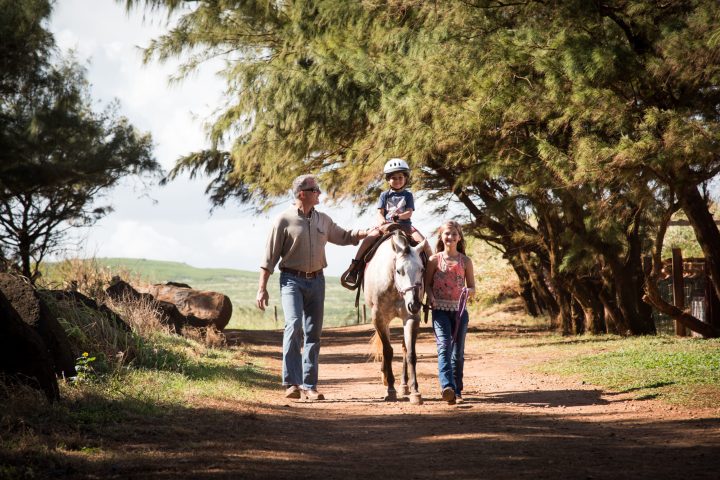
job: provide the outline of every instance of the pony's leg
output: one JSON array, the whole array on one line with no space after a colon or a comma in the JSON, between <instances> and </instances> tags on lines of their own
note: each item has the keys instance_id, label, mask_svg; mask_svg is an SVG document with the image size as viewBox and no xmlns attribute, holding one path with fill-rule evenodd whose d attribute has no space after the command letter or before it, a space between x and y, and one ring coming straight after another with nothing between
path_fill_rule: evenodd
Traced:
<instances>
[{"instance_id":1,"label":"pony's leg","mask_svg":"<svg viewBox=\"0 0 720 480\"><path fill-rule=\"evenodd\" d=\"M422 398L419 392L419 387L417 379L416 366L417 361L416 342L419 329L419 318L410 318L406 320L404 327L404 342L407 348L407 367L411 392L410 395L410 401L414 404L422 404Z\"/></svg>"},{"instance_id":2,"label":"pony's leg","mask_svg":"<svg viewBox=\"0 0 720 480\"><path fill-rule=\"evenodd\" d=\"M408 357L407 354L407 350L404 335L402 342L403 358L402 380L401 387L401 393L404 397L410 394L410 390L408 384L408 371L407 367L408 363L407 361Z\"/></svg>"},{"instance_id":3,"label":"pony's leg","mask_svg":"<svg viewBox=\"0 0 720 480\"><path fill-rule=\"evenodd\" d=\"M382 365L382 370L384 379L387 386L387 396L385 397L385 401L397 401L397 393L394 387L395 380L392 370L392 365L393 351L389 337L389 329L387 325L384 325L384 327L377 330L379 336L382 343L383 352Z\"/></svg>"}]
</instances>

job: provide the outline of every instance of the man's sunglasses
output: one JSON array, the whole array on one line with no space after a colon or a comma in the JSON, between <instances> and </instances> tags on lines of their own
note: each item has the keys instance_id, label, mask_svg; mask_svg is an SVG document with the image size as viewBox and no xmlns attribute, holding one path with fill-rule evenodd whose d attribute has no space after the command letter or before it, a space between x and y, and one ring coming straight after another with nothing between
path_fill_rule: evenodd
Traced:
<instances>
[{"instance_id":1,"label":"man's sunglasses","mask_svg":"<svg viewBox=\"0 0 720 480\"><path fill-rule=\"evenodd\" d=\"M312 188L303 189L300 191L306 192L321 193L321 191L319 187L314 187Z\"/></svg>"}]
</instances>

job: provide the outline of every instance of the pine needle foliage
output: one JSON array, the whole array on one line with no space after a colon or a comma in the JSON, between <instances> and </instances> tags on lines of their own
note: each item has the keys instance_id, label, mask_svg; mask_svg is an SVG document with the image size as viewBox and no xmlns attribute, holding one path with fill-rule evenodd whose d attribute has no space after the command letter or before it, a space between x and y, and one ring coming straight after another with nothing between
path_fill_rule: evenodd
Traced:
<instances>
[{"instance_id":1,"label":"pine needle foliage","mask_svg":"<svg viewBox=\"0 0 720 480\"><path fill-rule=\"evenodd\" d=\"M654 330L642 297L641 255L649 253L663 214L678 201L696 226L708 211L699 193L720 169L720 124L717 112L720 49L716 21L720 7L714 0L680 0L669 3L571 0L500 2L488 0L435 2L405 0L346 2L326 0L271 2L198 1L191 8L176 1L126 1L128 6L164 7L181 17L174 29L147 48L147 60L190 54L182 74L199 66L203 59L218 55L226 57L227 103L209 123L212 152L185 156L171 173L204 171L214 178L208 189L218 204L234 196L263 206L287 192L288 180L299 173L317 172L330 196L368 202L379 189L381 164L390 156L406 157L416 172L413 189L426 191L430 199L461 202L472 220L472 233L501 247L514 264L551 281L566 332L579 329L568 324L573 302L580 303L587 318L593 298L603 298L605 310L615 311L615 326L592 326L622 333L650 333ZM710 234L699 233L705 255L720 259L720 232L713 247Z\"/></svg>"}]
</instances>

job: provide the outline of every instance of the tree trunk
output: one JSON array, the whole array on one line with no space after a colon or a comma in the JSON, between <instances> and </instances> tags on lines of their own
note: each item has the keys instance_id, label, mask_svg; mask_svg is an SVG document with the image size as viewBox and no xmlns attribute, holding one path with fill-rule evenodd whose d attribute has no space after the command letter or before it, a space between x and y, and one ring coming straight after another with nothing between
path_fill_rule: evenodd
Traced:
<instances>
[{"instance_id":1,"label":"tree trunk","mask_svg":"<svg viewBox=\"0 0 720 480\"><path fill-rule=\"evenodd\" d=\"M21 236L18 248L18 253L20 260L21 274L28 279L34 284L33 273L31 267L30 242L25 235Z\"/></svg>"},{"instance_id":2,"label":"tree trunk","mask_svg":"<svg viewBox=\"0 0 720 480\"><path fill-rule=\"evenodd\" d=\"M560 311L558 321L562 335L570 335L572 332L573 319L572 310L572 295L562 287L556 286L556 295Z\"/></svg>"},{"instance_id":3,"label":"tree trunk","mask_svg":"<svg viewBox=\"0 0 720 480\"><path fill-rule=\"evenodd\" d=\"M549 287L541 266L534 264L527 253L521 251L520 257L523 264L529 275L529 278L533 288L534 294L540 298L544 306L551 318L557 318L560 313L560 309L558 303Z\"/></svg>"},{"instance_id":4,"label":"tree trunk","mask_svg":"<svg viewBox=\"0 0 720 480\"><path fill-rule=\"evenodd\" d=\"M548 308L540 294L533 286L532 291L533 297L536 305L540 314L542 314L548 311Z\"/></svg>"},{"instance_id":5,"label":"tree trunk","mask_svg":"<svg viewBox=\"0 0 720 480\"><path fill-rule=\"evenodd\" d=\"M628 272L627 269L620 269L612 272L618 307L629 329L629 333L634 335L655 334L656 331L649 306L642 301L642 284L633 272ZM621 334L626 334L627 332L620 331Z\"/></svg>"},{"instance_id":6,"label":"tree trunk","mask_svg":"<svg viewBox=\"0 0 720 480\"><path fill-rule=\"evenodd\" d=\"M718 297L720 297L720 233L712 215L705 200L700 193L697 186L692 186L681 189L678 193L678 199L682 208L694 230L697 240L700 245L708 263L708 268L710 275L710 280Z\"/></svg>"},{"instance_id":7,"label":"tree trunk","mask_svg":"<svg viewBox=\"0 0 720 480\"><path fill-rule=\"evenodd\" d=\"M529 273L518 258L510 255L508 259L518 278L520 287L520 294L524 304L526 313L532 317L536 317L539 315L538 306L536 305Z\"/></svg>"},{"instance_id":8,"label":"tree trunk","mask_svg":"<svg viewBox=\"0 0 720 480\"><path fill-rule=\"evenodd\" d=\"M573 294L583 310L584 318L584 324L582 330L594 334L604 333L606 330L604 315L604 307L599 297L599 292L600 288L588 280L577 280L571 284L573 289Z\"/></svg>"},{"instance_id":9,"label":"tree trunk","mask_svg":"<svg viewBox=\"0 0 720 480\"><path fill-rule=\"evenodd\" d=\"M632 290L627 292L632 302L638 313L637 317L633 317L630 321L631 328L635 334L656 334L657 332L652 314L652 307L643 300L644 293L645 275L643 270L641 238L639 232L639 223L636 222L633 231L628 237L628 248L627 260L624 266L627 273L626 277L631 280L633 285Z\"/></svg>"},{"instance_id":10,"label":"tree trunk","mask_svg":"<svg viewBox=\"0 0 720 480\"><path fill-rule=\"evenodd\" d=\"M580 303L577 298L573 296L571 303L572 309L572 324L573 333L577 335L582 335L585 331L585 313Z\"/></svg>"},{"instance_id":11,"label":"tree trunk","mask_svg":"<svg viewBox=\"0 0 720 480\"><path fill-rule=\"evenodd\" d=\"M618 334L623 333L629 330L629 327L626 323L616 302L614 293L608 292L604 287L599 289L599 299L603 305L605 313L605 317L606 333Z\"/></svg>"},{"instance_id":12,"label":"tree trunk","mask_svg":"<svg viewBox=\"0 0 720 480\"><path fill-rule=\"evenodd\" d=\"M711 325L700 320L675 306L668 303L663 300L657 288L657 277L654 275L650 275L645 285L645 289L648 301L654 305L659 311L669 316L689 329L702 335L707 338L718 338L720 335L720 331L715 328Z\"/></svg>"}]
</instances>

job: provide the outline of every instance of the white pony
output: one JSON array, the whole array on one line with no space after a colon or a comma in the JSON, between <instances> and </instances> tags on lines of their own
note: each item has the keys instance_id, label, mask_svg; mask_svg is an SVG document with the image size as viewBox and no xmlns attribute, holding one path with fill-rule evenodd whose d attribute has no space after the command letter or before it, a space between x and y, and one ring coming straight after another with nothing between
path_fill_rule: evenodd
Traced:
<instances>
[{"instance_id":1,"label":"white pony","mask_svg":"<svg viewBox=\"0 0 720 480\"><path fill-rule=\"evenodd\" d=\"M415 247L411 247L406 236L397 232L379 246L372 259L367 265L364 275L365 303L371 310L372 321L376 331L372 341L375 347L376 355L382 362L383 384L387 386L386 401L397 401L397 392L394 387L395 379L392 370L393 349L390 340L390 322L395 318L401 318L404 327L403 344L403 356L402 395L410 395L410 403L421 404L422 398L419 392L416 371L416 343L420 320L421 300L424 296L423 279L423 264L420 254L425 246L425 240Z\"/></svg>"}]
</instances>

